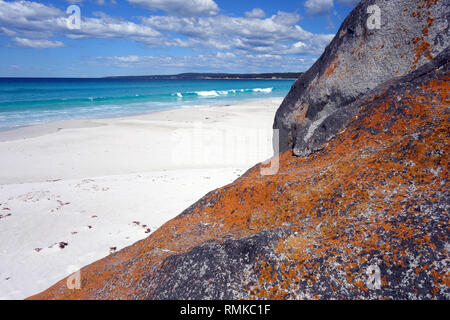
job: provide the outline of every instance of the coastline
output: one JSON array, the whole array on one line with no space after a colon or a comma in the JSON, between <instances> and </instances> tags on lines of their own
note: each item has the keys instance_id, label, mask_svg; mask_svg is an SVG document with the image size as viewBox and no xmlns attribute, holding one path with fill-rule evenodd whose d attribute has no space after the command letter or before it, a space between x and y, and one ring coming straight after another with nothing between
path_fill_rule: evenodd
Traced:
<instances>
[{"instance_id":1,"label":"coastline","mask_svg":"<svg viewBox=\"0 0 450 320\"><path fill-rule=\"evenodd\" d=\"M11 79L11 82L1 80L0 87L3 94L0 100L0 132L9 131L23 127L75 119L82 120L105 118L118 118L142 115L147 113L187 107L203 106L207 107L241 103L248 101L270 98L284 97L292 84L293 80L234 80L230 82L217 79L203 79L143 80L101 79L36 79Z\"/></svg>"},{"instance_id":2,"label":"coastline","mask_svg":"<svg viewBox=\"0 0 450 320\"><path fill-rule=\"evenodd\" d=\"M285 97L269 97L267 98L249 98L241 100L231 101L226 103L220 102L209 104L187 105L182 105L170 108L158 109L136 114L106 117L99 117L72 119L66 119L26 125L6 128L0 128L0 142L4 142L23 139L31 138L47 134L54 133L60 130L67 129L94 127L104 125L96 122L97 120L103 122L114 119L119 120L125 120L131 118L136 118L149 116L155 114L162 113L169 111L187 109L199 109L206 108L210 110L213 108L219 108L251 104L262 102L279 100L279 105ZM263 81L268 79L259 79Z\"/></svg>"},{"instance_id":3,"label":"coastline","mask_svg":"<svg viewBox=\"0 0 450 320\"><path fill-rule=\"evenodd\" d=\"M272 156L270 130L276 110L283 98L268 98L247 101L225 106L179 108L126 117L83 120L69 120L31 126L0 132L0 168L0 232L2 239L0 246L0 299L21 299L43 290L56 281L73 272L73 268L79 268L146 237L164 223L173 218L207 192L232 182L253 165Z\"/></svg>"}]
</instances>

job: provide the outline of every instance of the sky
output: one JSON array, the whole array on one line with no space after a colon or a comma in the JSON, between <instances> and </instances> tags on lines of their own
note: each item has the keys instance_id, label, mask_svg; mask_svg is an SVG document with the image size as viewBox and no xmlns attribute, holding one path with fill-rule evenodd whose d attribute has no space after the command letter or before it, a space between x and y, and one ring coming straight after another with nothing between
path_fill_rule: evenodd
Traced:
<instances>
[{"instance_id":1,"label":"sky","mask_svg":"<svg viewBox=\"0 0 450 320\"><path fill-rule=\"evenodd\" d=\"M268 72L299 72L307 70L321 54L336 32L343 20L359 0L49 0L33 1L29 0L11 1L0 0L0 77L95 77L131 75L175 74L189 72L257 73ZM71 6L79 7L79 20L75 10L67 10Z\"/></svg>"}]
</instances>

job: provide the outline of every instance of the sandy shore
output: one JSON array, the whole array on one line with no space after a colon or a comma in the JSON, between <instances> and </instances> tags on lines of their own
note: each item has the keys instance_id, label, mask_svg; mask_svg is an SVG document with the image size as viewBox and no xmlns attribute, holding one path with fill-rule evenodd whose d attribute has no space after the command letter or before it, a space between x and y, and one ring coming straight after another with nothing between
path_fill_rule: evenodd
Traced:
<instances>
[{"instance_id":1,"label":"sandy shore","mask_svg":"<svg viewBox=\"0 0 450 320\"><path fill-rule=\"evenodd\" d=\"M124 118L64 121L27 127L0 133L0 299L21 299L41 291L63 277L86 265L145 237L209 191L233 181L248 168L272 156L271 139L271 128L275 112L282 99L272 98L227 106L183 108Z\"/></svg>"}]
</instances>

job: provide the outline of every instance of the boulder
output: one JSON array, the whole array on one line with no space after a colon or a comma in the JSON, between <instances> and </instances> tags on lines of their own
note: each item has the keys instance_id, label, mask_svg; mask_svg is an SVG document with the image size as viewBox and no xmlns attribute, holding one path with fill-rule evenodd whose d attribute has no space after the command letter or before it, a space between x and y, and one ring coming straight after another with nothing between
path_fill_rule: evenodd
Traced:
<instances>
[{"instance_id":1,"label":"boulder","mask_svg":"<svg viewBox=\"0 0 450 320\"><path fill-rule=\"evenodd\" d=\"M450 44L449 24L450 16L450 2L445 0L362 0L346 18L335 36L322 55L313 66L298 78L276 113L273 129L279 129L279 148L281 152L292 148L294 156L307 156L323 147L325 143L340 131L356 113L357 109L345 107L393 77L400 77L413 71L422 65L430 61Z\"/></svg>"}]
</instances>

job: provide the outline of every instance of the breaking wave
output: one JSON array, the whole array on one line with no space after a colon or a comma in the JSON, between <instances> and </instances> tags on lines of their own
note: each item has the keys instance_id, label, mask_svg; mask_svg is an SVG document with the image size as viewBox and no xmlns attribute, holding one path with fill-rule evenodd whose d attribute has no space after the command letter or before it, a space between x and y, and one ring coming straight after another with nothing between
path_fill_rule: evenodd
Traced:
<instances>
[{"instance_id":1,"label":"breaking wave","mask_svg":"<svg viewBox=\"0 0 450 320\"><path fill-rule=\"evenodd\" d=\"M247 93L270 93L273 91L273 87L268 87L270 88L260 88L244 89L240 89L218 90L200 91L188 92L183 92L185 93L178 92L171 95L176 96L180 98L192 96L207 97L215 97L228 95L232 94Z\"/></svg>"}]
</instances>

